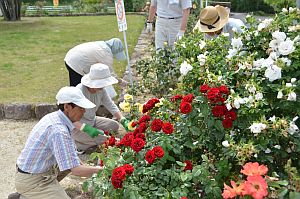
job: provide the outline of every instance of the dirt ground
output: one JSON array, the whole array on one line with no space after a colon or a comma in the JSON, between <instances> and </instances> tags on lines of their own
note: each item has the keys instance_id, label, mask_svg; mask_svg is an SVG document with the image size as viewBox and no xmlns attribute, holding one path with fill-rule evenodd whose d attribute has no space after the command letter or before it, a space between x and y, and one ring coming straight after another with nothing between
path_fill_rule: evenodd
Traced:
<instances>
[{"instance_id":1,"label":"dirt ground","mask_svg":"<svg viewBox=\"0 0 300 199\"><path fill-rule=\"evenodd\" d=\"M0 170L0 199L6 199L9 194L15 192L14 180L16 164L16 160L24 146L27 138L33 127L38 121L36 120L16 121L14 120L0 120L0 149L1 153ZM87 194L81 193L81 183L85 180L74 176L70 175L61 181L61 185L67 190L67 192L72 199L85 199L92 198ZM79 157L82 159L87 159L87 155Z\"/></svg>"}]
</instances>

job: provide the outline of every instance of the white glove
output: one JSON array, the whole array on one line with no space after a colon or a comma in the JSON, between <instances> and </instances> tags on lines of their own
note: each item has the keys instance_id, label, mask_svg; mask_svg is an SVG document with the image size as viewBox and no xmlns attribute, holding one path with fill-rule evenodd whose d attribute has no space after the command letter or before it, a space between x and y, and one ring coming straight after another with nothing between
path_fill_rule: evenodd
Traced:
<instances>
[{"instance_id":1,"label":"white glove","mask_svg":"<svg viewBox=\"0 0 300 199\"><path fill-rule=\"evenodd\" d=\"M184 35L184 31L180 30L179 29L179 33L178 31L176 38L176 41L180 40Z\"/></svg>"},{"instance_id":2,"label":"white glove","mask_svg":"<svg viewBox=\"0 0 300 199\"><path fill-rule=\"evenodd\" d=\"M153 31L153 27L151 22L147 22L147 26L146 29L147 33L151 33Z\"/></svg>"}]
</instances>

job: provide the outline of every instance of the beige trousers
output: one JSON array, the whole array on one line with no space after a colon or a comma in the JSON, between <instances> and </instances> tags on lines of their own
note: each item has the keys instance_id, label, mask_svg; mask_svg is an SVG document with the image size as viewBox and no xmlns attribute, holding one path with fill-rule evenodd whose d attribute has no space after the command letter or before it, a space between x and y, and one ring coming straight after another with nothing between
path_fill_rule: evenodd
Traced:
<instances>
[{"instance_id":1,"label":"beige trousers","mask_svg":"<svg viewBox=\"0 0 300 199\"><path fill-rule=\"evenodd\" d=\"M15 183L16 189L19 194L21 194L20 199L70 199L70 198L66 193L64 189L60 186L59 181L63 179L64 177L70 173L70 170L64 171L65 172L60 172L57 166L57 165L51 169L47 172L46 172L39 174L24 174L17 171L15 178Z\"/></svg>"},{"instance_id":2,"label":"beige trousers","mask_svg":"<svg viewBox=\"0 0 300 199\"><path fill-rule=\"evenodd\" d=\"M95 146L102 145L107 139L107 137L100 135L94 138L91 138L90 136L83 132L77 129L74 129L72 132L73 137L75 141L77 148L77 149L86 151L88 149ZM104 117L100 117L96 116L96 121L94 127L99 129L102 130L110 130L114 132L117 132L117 134L123 134L122 130L123 131L126 131L122 128L119 128L120 126L118 122L112 119L109 119Z\"/></svg>"}]
</instances>

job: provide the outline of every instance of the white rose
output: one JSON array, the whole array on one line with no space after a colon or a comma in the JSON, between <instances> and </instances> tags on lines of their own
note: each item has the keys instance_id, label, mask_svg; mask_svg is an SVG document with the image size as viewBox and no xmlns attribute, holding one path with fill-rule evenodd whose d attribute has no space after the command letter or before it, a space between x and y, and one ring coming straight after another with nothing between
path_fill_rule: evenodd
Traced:
<instances>
[{"instance_id":1,"label":"white rose","mask_svg":"<svg viewBox=\"0 0 300 199\"><path fill-rule=\"evenodd\" d=\"M278 99L282 99L283 98L283 94L282 91L278 91L277 98Z\"/></svg>"},{"instance_id":2,"label":"white rose","mask_svg":"<svg viewBox=\"0 0 300 199\"><path fill-rule=\"evenodd\" d=\"M272 33L272 37L277 40L281 42L285 40L286 38L286 34L283 32L276 31Z\"/></svg>"},{"instance_id":3,"label":"white rose","mask_svg":"<svg viewBox=\"0 0 300 199\"><path fill-rule=\"evenodd\" d=\"M232 109L232 107L230 103L228 103L227 102L226 107L228 111Z\"/></svg>"},{"instance_id":4,"label":"white rose","mask_svg":"<svg viewBox=\"0 0 300 199\"><path fill-rule=\"evenodd\" d=\"M279 58L288 66L292 65L291 64L291 60L287 58L283 57L284 58Z\"/></svg>"},{"instance_id":5,"label":"white rose","mask_svg":"<svg viewBox=\"0 0 300 199\"><path fill-rule=\"evenodd\" d=\"M222 145L227 148L230 146L229 142L226 140L222 142Z\"/></svg>"},{"instance_id":6,"label":"white rose","mask_svg":"<svg viewBox=\"0 0 300 199\"><path fill-rule=\"evenodd\" d=\"M275 145L274 148L279 149L281 149L281 146L279 145Z\"/></svg>"},{"instance_id":7,"label":"white rose","mask_svg":"<svg viewBox=\"0 0 300 199\"><path fill-rule=\"evenodd\" d=\"M255 93L256 89L254 86L250 86L252 87L248 88L248 91L251 93Z\"/></svg>"},{"instance_id":8,"label":"white rose","mask_svg":"<svg viewBox=\"0 0 300 199\"><path fill-rule=\"evenodd\" d=\"M281 68L277 67L279 66L274 65L272 66L267 68L265 72L265 77L269 79L270 82L273 82L274 80L281 79Z\"/></svg>"},{"instance_id":9,"label":"white rose","mask_svg":"<svg viewBox=\"0 0 300 199\"><path fill-rule=\"evenodd\" d=\"M201 54L197 56L198 61L200 62L200 66L206 65L205 64L206 60L206 56L203 54Z\"/></svg>"},{"instance_id":10,"label":"white rose","mask_svg":"<svg viewBox=\"0 0 300 199\"><path fill-rule=\"evenodd\" d=\"M292 41L288 38L287 40L280 43L278 47L278 50L281 55L287 55L291 53L295 50L294 43L294 41Z\"/></svg>"},{"instance_id":11,"label":"white rose","mask_svg":"<svg viewBox=\"0 0 300 199\"><path fill-rule=\"evenodd\" d=\"M288 95L288 96L287 100L290 101L296 101L297 96L295 92L290 92Z\"/></svg>"},{"instance_id":12,"label":"white rose","mask_svg":"<svg viewBox=\"0 0 300 199\"><path fill-rule=\"evenodd\" d=\"M265 151L266 155L267 154L271 153L271 151L268 147Z\"/></svg>"},{"instance_id":13,"label":"white rose","mask_svg":"<svg viewBox=\"0 0 300 199\"><path fill-rule=\"evenodd\" d=\"M298 120L299 117L297 116L293 118L293 122L296 122L294 121Z\"/></svg>"},{"instance_id":14,"label":"white rose","mask_svg":"<svg viewBox=\"0 0 300 199\"><path fill-rule=\"evenodd\" d=\"M238 99L235 99L233 103L234 107L237 109L241 108L240 107L240 104Z\"/></svg>"},{"instance_id":15,"label":"white rose","mask_svg":"<svg viewBox=\"0 0 300 199\"><path fill-rule=\"evenodd\" d=\"M258 93L255 95L255 99L258 100L262 100L263 98L263 94L262 93Z\"/></svg>"},{"instance_id":16,"label":"white rose","mask_svg":"<svg viewBox=\"0 0 300 199\"><path fill-rule=\"evenodd\" d=\"M296 78L292 78L291 81L291 83L295 83L297 79Z\"/></svg>"},{"instance_id":17,"label":"white rose","mask_svg":"<svg viewBox=\"0 0 300 199\"><path fill-rule=\"evenodd\" d=\"M292 87L292 83L286 83L286 87L288 88Z\"/></svg>"},{"instance_id":18,"label":"white rose","mask_svg":"<svg viewBox=\"0 0 300 199\"><path fill-rule=\"evenodd\" d=\"M274 116L270 117L269 120L274 123L276 120L275 114Z\"/></svg>"},{"instance_id":19,"label":"white rose","mask_svg":"<svg viewBox=\"0 0 300 199\"><path fill-rule=\"evenodd\" d=\"M249 127L252 133L257 134L259 133L266 128L266 125L262 123L254 123Z\"/></svg>"},{"instance_id":20,"label":"white rose","mask_svg":"<svg viewBox=\"0 0 300 199\"><path fill-rule=\"evenodd\" d=\"M233 38L231 43L232 47L238 50L240 50L242 48L243 44L241 38Z\"/></svg>"},{"instance_id":21,"label":"white rose","mask_svg":"<svg viewBox=\"0 0 300 199\"><path fill-rule=\"evenodd\" d=\"M288 14L288 10L286 8L282 8L282 12L286 14L287 12Z\"/></svg>"},{"instance_id":22,"label":"white rose","mask_svg":"<svg viewBox=\"0 0 300 199\"><path fill-rule=\"evenodd\" d=\"M229 49L228 54L226 57L226 58L230 59L237 54L238 50L237 52L237 49L233 48L235 49Z\"/></svg>"},{"instance_id":23,"label":"white rose","mask_svg":"<svg viewBox=\"0 0 300 199\"><path fill-rule=\"evenodd\" d=\"M298 126L297 125L296 126L294 122L290 122L290 125L288 129L288 133L292 135L298 132L299 130Z\"/></svg>"},{"instance_id":24,"label":"white rose","mask_svg":"<svg viewBox=\"0 0 300 199\"><path fill-rule=\"evenodd\" d=\"M203 49L205 47L206 43L205 41L201 40L200 39L199 45L200 49Z\"/></svg>"},{"instance_id":25,"label":"white rose","mask_svg":"<svg viewBox=\"0 0 300 199\"><path fill-rule=\"evenodd\" d=\"M187 74L189 71L193 69L193 67L185 61L180 65L180 72L183 76Z\"/></svg>"}]
</instances>

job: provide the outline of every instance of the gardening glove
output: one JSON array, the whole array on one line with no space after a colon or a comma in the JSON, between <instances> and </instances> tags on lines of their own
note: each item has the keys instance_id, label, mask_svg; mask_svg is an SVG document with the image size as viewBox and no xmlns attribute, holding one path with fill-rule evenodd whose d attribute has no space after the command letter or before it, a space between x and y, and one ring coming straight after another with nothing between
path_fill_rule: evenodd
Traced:
<instances>
[{"instance_id":1,"label":"gardening glove","mask_svg":"<svg viewBox=\"0 0 300 199\"><path fill-rule=\"evenodd\" d=\"M99 134L103 136L106 136L104 132L104 131L98 129L91 126L91 125L83 123L80 129L82 131L86 133L92 138L93 138L99 135Z\"/></svg>"},{"instance_id":2,"label":"gardening glove","mask_svg":"<svg viewBox=\"0 0 300 199\"><path fill-rule=\"evenodd\" d=\"M121 125L125 128L126 132L130 131L129 130L128 127L129 121L124 117L123 116L120 120Z\"/></svg>"},{"instance_id":3,"label":"gardening glove","mask_svg":"<svg viewBox=\"0 0 300 199\"><path fill-rule=\"evenodd\" d=\"M152 22L147 21L147 25L146 29L147 33L151 33L153 30Z\"/></svg>"},{"instance_id":4,"label":"gardening glove","mask_svg":"<svg viewBox=\"0 0 300 199\"><path fill-rule=\"evenodd\" d=\"M184 35L184 31L180 30L179 29L179 33L178 31L176 38L176 41L180 40Z\"/></svg>"}]
</instances>

